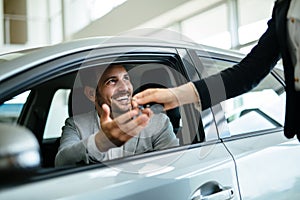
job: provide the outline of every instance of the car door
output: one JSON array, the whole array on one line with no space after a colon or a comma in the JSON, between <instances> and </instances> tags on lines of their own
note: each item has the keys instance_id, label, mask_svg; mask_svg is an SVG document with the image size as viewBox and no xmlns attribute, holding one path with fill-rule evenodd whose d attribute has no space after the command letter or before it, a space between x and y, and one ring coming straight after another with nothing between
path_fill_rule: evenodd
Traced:
<instances>
[{"instance_id":1,"label":"car door","mask_svg":"<svg viewBox=\"0 0 300 200\"><path fill-rule=\"evenodd\" d=\"M300 163L297 158L300 152L300 147L299 142L296 137L292 139L286 139L283 132L285 104L285 92L278 90L279 82L273 77L269 75L258 88L262 86L263 90L248 93L243 96L244 102L247 105L246 98L257 99L254 106L245 110L238 121L228 123L231 137L224 140L225 144L234 156L237 164L237 171L240 185L241 193L244 199L298 199L300 195L298 191L300 186L299 178L300 174L298 167ZM247 126L248 122L257 128L253 130ZM236 125L243 128L235 129ZM231 123L235 123L231 128ZM238 140L234 139L239 136Z\"/></svg>"},{"instance_id":2,"label":"car door","mask_svg":"<svg viewBox=\"0 0 300 200\"><path fill-rule=\"evenodd\" d=\"M115 199L198 199L202 198L233 199L240 199L235 166L232 157L218 136L215 119L210 108L200 114L193 104L180 107L180 126L176 136L180 139L180 145L176 147L108 161L92 165L60 168L50 167L42 167L27 179L22 180L1 187L0 199ZM82 52L66 55L39 65L32 69L5 81L3 92L8 98L24 91L35 91L29 99L31 104L25 103L24 109L28 112L22 112L20 123L33 131L39 139L41 145L43 145L43 137L37 134L44 134L51 102L44 106L43 95L48 94L49 98L55 95L49 89L45 93L45 88L57 88L63 79L63 88L68 88L66 76L82 67L87 68L95 64L111 62L126 63L130 62L139 65L141 70L133 71L133 77L139 79L139 73L151 70L156 67L167 69L170 77L162 77L172 80L173 87L198 78L196 70L188 52L184 49L167 48L163 47L131 46L124 47L112 47L94 50L92 53ZM38 122L36 116L37 107L38 108ZM89 59L86 55L92 55Z\"/></svg>"},{"instance_id":3,"label":"car door","mask_svg":"<svg viewBox=\"0 0 300 200\"><path fill-rule=\"evenodd\" d=\"M300 174L298 167L300 163L297 158L300 152L300 147L299 142L296 137L292 139L286 139L283 133L285 106L285 91L282 76L280 76L282 67L276 66L275 70L270 74L256 87L247 93L222 102L218 113L221 115L218 127L219 134L225 145L233 156L235 160L239 185L242 199L298 199L300 195L298 191L300 186L299 178ZM233 59L216 58L200 57L201 61L209 65L213 68L216 68L209 73L213 73L231 66L235 63Z\"/></svg>"}]
</instances>

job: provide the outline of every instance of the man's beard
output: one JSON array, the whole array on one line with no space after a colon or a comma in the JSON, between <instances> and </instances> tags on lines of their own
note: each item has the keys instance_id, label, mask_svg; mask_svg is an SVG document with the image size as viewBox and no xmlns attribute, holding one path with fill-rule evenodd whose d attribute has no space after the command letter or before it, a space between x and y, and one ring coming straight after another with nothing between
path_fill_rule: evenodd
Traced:
<instances>
[{"instance_id":1,"label":"man's beard","mask_svg":"<svg viewBox=\"0 0 300 200\"><path fill-rule=\"evenodd\" d=\"M109 103L104 101L104 99L100 94L98 91L96 93L97 103L100 108L103 106L101 105L105 103L110 107L111 115L110 113L111 118L114 118L127 112L131 110L131 94L128 92L120 92L116 94L115 94L111 97L111 101ZM127 100L123 100L123 104L121 100L116 100L121 97L123 96L128 96L128 98Z\"/></svg>"}]
</instances>

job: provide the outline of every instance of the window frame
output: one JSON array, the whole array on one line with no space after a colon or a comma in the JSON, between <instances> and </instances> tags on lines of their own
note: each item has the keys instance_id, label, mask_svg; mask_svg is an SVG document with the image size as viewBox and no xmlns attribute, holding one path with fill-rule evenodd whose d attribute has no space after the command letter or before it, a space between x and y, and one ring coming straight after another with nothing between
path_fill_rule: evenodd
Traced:
<instances>
[{"instance_id":1,"label":"window frame","mask_svg":"<svg viewBox=\"0 0 300 200\"><path fill-rule=\"evenodd\" d=\"M280 131L283 130L283 127L276 127L274 128L255 131L231 135L229 127L225 116L225 112L222 107L220 103L210 108L212 109L214 114L218 132L220 139L224 139L228 140L233 139L239 139L245 137L253 137L257 135L272 133L276 131ZM197 51L197 55L199 59L203 58L206 59L210 59L220 61L228 62L232 63L232 65L236 64L242 59L241 55L236 56L228 55L218 55L218 53L214 53ZM275 67L274 68L268 75L268 76L272 76L276 82L281 85L284 90L285 85L284 81L280 75L277 70L280 70ZM200 73L201 69L205 69L202 65L199 72L199 69L197 69L197 72ZM209 75L213 75L211 74L207 74L206 76ZM218 73L221 70L217 70ZM253 90L249 91L250 92Z\"/></svg>"},{"instance_id":2,"label":"window frame","mask_svg":"<svg viewBox=\"0 0 300 200\"><path fill-rule=\"evenodd\" d=\"M22 91L34 88L39 87L48 81L68 74L76 71L82 63L90 53L90 51L84 51L67 55L60 58L43 63L23 73L18 74L12 78L5 80L1 91L8 98L22 92ZM175 49L165 48L143 47L143 52L136 51L136 47L123 48L128 52L133 51L127 55L134 57L136 54L136 62L140 61L141 56L150 56L158 58L170 58L164 61L172 63L175 58L175 66L182 74L186 75L182 61ZM119 164L130 161L140 159L156 156L168 154L173 152L184 151L191 148L196 148L210 144L198 143L196 144L190 144L186 146L181 146L156 152L151 152L146 154L136 155L132 157L128 157L117 160L113 160L108 162ZM42 180L46 178L53 177L60 175L74 173L84 170L93 169L100 167L104 167L107 165L99 163L99 164L75 168L71 167L66 167L66 169L62 171L54 168L52 169L42 170L38 172L33 177L34 180ZM20 116L18 123L30 128L35 125L30 124L29 122L36 113L33 109L33 106L37 100L37 96L42 94L35 90L32 90L27 102L24 107ZM116 57L121 56L125 58L124 54L122 52L118 53L118 47L111 47L104 50L99 49L102 54L95 51L89 60L90 64L95 63L100 59L105 59L109 62ZM53 91L44 91L50 99L49 98L50 103L57 88L53 88ZM40 143L40 144L47 143L47 141L43 141L43 134L38 136L35 130L34 132ZM39 113L43 114L49 112L50 106L49 102L49 107ZM40 125L45 127L45 121L40 124ZM46 121L47 115L42 117ZM54 139L48 139L49 142L54 141ZM189 80L189 77L184 77L188 80ZM118 62L122 62L122 60L118 60ZM4 97L1 101L5 101ZM31 112L31 116L27 115Z\"/></svg>"}]
</instances>

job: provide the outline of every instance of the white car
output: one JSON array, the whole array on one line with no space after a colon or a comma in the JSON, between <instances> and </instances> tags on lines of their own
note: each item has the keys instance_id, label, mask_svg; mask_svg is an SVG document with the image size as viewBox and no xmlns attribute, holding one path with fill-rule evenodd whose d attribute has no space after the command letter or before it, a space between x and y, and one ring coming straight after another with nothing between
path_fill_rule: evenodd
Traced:
<instances>
[{"instance_id":1,"label":"white car","mask_svg":"<svg viewBox=\"0 0 300 200\"><path fill-rule=\"evenodd\" d=\"M285 92L282 71L279 65L253 90L243 95L225 101L201 112L196 109L196 105L186 105L167 113L173 124L174 131L180 142L179 146L163 150L144 153L90 165L54 167L54 159L57 152L62 127L66 118L75 114L86 111L85 101L80 99L80 107L71 99L76 91L82 89L77 76L78 69L89 68L99 64L120 63L131 66L131 79L136 90L148 83L153 86L159 84L165 87L172 87L208 76L231 66L239 61L244 55L237 53L203 46L186 42L171 42L141 38L113 37L115 38L93 38L69 42L46 47L0 55L0 179L0 199L6 200L11 199L118 199L126 200L141 199L176 199L181 200L212 199L300 199L300 174L299 165L300 145L297 139L285 139L283 132L285 105Z\"/></svg>"}]
</instances>

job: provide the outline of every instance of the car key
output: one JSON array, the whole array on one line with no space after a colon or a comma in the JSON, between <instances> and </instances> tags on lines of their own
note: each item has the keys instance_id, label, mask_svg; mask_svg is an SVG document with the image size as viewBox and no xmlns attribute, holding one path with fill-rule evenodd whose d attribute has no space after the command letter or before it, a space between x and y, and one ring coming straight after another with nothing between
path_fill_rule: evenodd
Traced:
<instances>
[{"instance_id":1,"label":"car key","mask_svg":"<svg viewBox=\"0 0 300 200\"><path fill-rule=\"evenodd\" d=\"M140 105L138 107L140 111L142 111L146 108L150 108L151 110L154 114L158 114L164 111L164 107L160 104L154 104L150 106L148 103L146 106Z\"/></svg>"}]
</instances>

